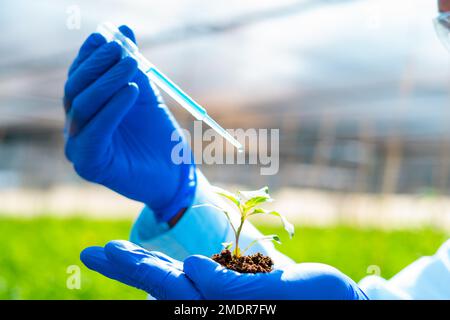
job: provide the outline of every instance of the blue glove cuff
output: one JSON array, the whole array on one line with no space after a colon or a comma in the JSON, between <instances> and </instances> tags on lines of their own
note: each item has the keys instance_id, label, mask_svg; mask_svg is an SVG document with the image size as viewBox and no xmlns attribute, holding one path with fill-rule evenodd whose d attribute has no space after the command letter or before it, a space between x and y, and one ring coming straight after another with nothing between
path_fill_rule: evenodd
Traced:
<instances>
[{"instance_id":1,"label":"blue glove cuff","mask_svg":"<svg viewBox=\"0 0 450 320\"><path fill-rule=\"evenodd\" d=\"M227 237L231 230L225 215L208 207L189 208L173 228L170 228L167 223L157 221L157 215L147 205L134 224L130 237L131 241L142 246L146 249L160 251L176 259L182 260L192 253L199 253L209 256L220 251L222 246L221 244ZM209 190L209 184L200 172L198 172L198 186L195 192L193 204L202 204L211 202L212 195Z\"/></svg>"},{"instance_id":2,"label":"blue glove cuff","mask_svg":"<svg viewBox=\"0 0 450 320\"><path fill-rule=\"evenodd\" d=\"M184 208L189 208L192 204L194 200L197 186L197 176L195 166L192 164L179 164L184 167L182 167L182 171L181 175L180 180L183 181L176 192L174 198L170 201L169 205L161 208L151 208L156 215L158 222L168 222L175 216Z\"/></svg>"}]
</instances>

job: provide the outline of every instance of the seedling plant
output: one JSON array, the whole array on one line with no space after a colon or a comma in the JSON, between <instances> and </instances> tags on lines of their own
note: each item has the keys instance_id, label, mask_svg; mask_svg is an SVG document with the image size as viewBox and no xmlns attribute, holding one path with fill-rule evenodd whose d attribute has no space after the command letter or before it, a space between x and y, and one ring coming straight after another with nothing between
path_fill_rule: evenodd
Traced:
<instances>
[{"instance_id":1,"label":"seedling plant","mask_svg":"<svg viewBox=\"0 0 450 320\"><path fill-rule=\"evenodd\" d=\"M261 253L257 253L251 256L245 256L245 253L254 245L260 241L273 241L281 244L279 236L275 234L263 236L250 242L243 250L240 246L240 237L245 223L250 217L260 215L272 215L279 218L284 228L291 238L294 234L294 227L283 215L276 211L272 211L261 208L262 204L273 201L269 193L269 189L267 186L258 190L252 191L240 191L233 193L214 186L214 191L220 196L232 202L240 214L240 218L238 223L232 221L230 213L225 209L212 204L198 205L201 206L211 206L225 214L234 233L234 240L223 244L224 250L219 254L214 255L212 258L216 261L232 269L242 272L269 272L272 268L273 263L271 259L262 255Z\"/></svg>"}]
</instances>

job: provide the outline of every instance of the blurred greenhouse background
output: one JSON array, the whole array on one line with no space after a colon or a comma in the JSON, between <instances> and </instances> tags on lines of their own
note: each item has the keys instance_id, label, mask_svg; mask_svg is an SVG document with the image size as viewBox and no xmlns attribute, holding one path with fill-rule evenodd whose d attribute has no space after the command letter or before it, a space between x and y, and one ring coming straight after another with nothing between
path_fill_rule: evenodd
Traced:
<instances>
[{"instance_id":1,"label":"blurred greenhouse background","mask_svg":"<svg viewBox=\"0 0 450 320\"><path fill-rule=\"evenodd\" d=\"M432 253L447 236L450 226L450 56L436 38L431 20L436 14L436 2L428 0L255 0L239 1L173 0L53 1L1 0L0 25L4 31L0 45L0 215L9 216L0 220L1 229L8 230L9 223L22 231L20 218L41 215L94 217L101 219L120 219L121 233L142 206L101 187L88 184L78 178L64 157L62 132L64 116L61 101L67 69L84 39L103 21L127 24L134 29L143 53L207 108L210 114L226 128L280 128L280 169L277 175L261 176L257 165L202 165L201 169L211 182L233 188L252 188L268 185L275 194L277 208L300 226L308 225L343 232L342 245L352 243L352 233L335 226L349 225L353 228L414 229L429 228L416 238L424 246L394 266L401 268L418 256ZM0 263L0 298L29 298L32 293L17 293L4 274L16 275L18 260L8 257L8 250L3 247ZM184 128L191 129L192 118L168 99L166 100ZM384 234L360 250L371 250L372 246L390 238L397 249L403 247L401 237L389 237ZM100 238L79 236L83 244ZM30 229L26 240L32 241L34 232ZM377 251L379 258L389 250L387 244L384 251ZM39 228L47 225L37 218ZM434 238L435 242L425 242L427 237ZM415 248L411 241L404 248ZM318 258L315 254L300 257ZM362 277L357 271L352 276ZM70 258L76 259L77 251Z\"/></svg>"}]
</instances>

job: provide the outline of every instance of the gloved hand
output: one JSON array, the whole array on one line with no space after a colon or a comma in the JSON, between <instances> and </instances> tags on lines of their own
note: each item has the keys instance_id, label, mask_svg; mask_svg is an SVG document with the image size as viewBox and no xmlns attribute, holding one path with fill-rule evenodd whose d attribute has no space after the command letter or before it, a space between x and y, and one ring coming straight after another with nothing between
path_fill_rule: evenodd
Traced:
<instances>
[{"instance_id":1,"label":"gloved hand","mask_svg":"<svg viewBox=\"0 0 450 320\"><path fill-rule=\"evenodd\" d=\"M137 62L131 57L122 58L122 49L117 42L106 43L105 38L97 33L90 35L81 48L70 69L65 88L64 103L66 114L65 139L66 140L65 153L79 175L87 180L101 184L127 197L147 204L161 221L168 221L184 208L190 205L194 197L196 185L195 166L190 149L176 121L144 73L137 68ZM190 153L191 163L176 164L170 156L175 145ZM135 42L134 34L127 26L121 26L120 31ZM172 141L171 137L174 132L178 140Z\"/></svg>"},{"instance_id":2,"label":"gloved hand","mask_svg":"<svg viewBox=\"0 0 450 320\"><path fill-rule=\"evenodd\" d=\"M226 269L207 257L201 256L190 256L182 263L157 252L150 252L127 241L111 241L104 247L91 247L84 250L81 254L81 259L87 267L113 279L146 291L158 299L266 299L280 300L293 299L368 299L365 295L352 280L337 270L327 265L312 263L296 264L264 274L242 274Z\"/></svg>"},{"instance_id":3,"label":"gloved hand","mask_svg":"<svg viewBox=\"0 0 450 320\"><path fill-rule=\"evenodd\" d=\"M128 241L111 241L103 247L89 247L82 251L80 257L82 261L87 267L104 275L105 276L145 291L160 300L195 300L202 299L200 293L183 272L183 264L179 261L173 259L159 252L150 252Z\"/></svg>"}]
</instances>

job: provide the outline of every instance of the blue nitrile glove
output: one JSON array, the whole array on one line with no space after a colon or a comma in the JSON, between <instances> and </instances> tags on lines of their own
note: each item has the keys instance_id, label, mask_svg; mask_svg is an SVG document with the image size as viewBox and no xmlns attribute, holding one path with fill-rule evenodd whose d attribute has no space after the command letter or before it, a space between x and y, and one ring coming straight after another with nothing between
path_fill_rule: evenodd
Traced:
<instances>
[{"instance_id":1,"label":"blue nitrile glove","mask_svg":"<svg viewBox=\"0 0 450 320\"><path fill-rule=\"evenodd\" d=\"M179 261L173 259L159 252L150 252L128 241L111 241L103 247L89 247L82 251L80 257L82 261L87 267L100 273L107 277L148 292L154 297L161 300L197 300L202 298L199 292L183 272L183 264Z\"/></svg>"},{"instance_id":2,"label":"blue nitrile glove","mask_svg":"<svg viewBox=\"0 0 450 320\"><path fill-rule=\"evenodd\" d=\"M314 263L291 264L268 273L248 274L241 274L223 267L205 256L194 255L187 258L184 262L184 272L205 299L222 300L237 299L262 300L266 299L277 300L364 300L368 298L354 281L333 267L324 264Z\"/></svg>"},{"instance_id":3,"label":"blue nitrile glove","mask_svg":"<svg viewBox=\"0 0 450 320\"><path fill-rule=\"evenodd\" d=\"M150 252L127 241L111 241L104 247L91 247L84 250L81 255L81 259L86 266L108 277L146 291L158 299L256 299L272 299L276 300L295 299L367 299L365 295L352 280L337 270L327 265L311 263L295 264L264 274L242 274L226 269L210 259L203 256L190 256L183 263L156 252Z\"/></svg>"},{"instance_id":4,"label":"blue nitrile glove","mask_svg":"<svg viewBox=\"0 0 450 320\"><path fill-rule=\"evenodd\" d=\"M67 158L72 162L77 173L87 180L101 184L127 197L144 203L150 207L161 221L168 221L182 209L188 207L192 202L196 186L195 164L176 163L171 159L172 147L182 145L192 159L192 154L179 126L157 92L142 71L138 70L136 61L129 57L122 58L122 49L117 42L106 43L105 38L97 33L90 35L81 48L69 71L68 79L65 85L64 105L66 112L66 125L65 132L66 146L65 150ZM123 34L135 41L132 31L126 25L119 28ZM177 139L173 142L171 138L174 132Z\"/></svg>"}]
</instances>

